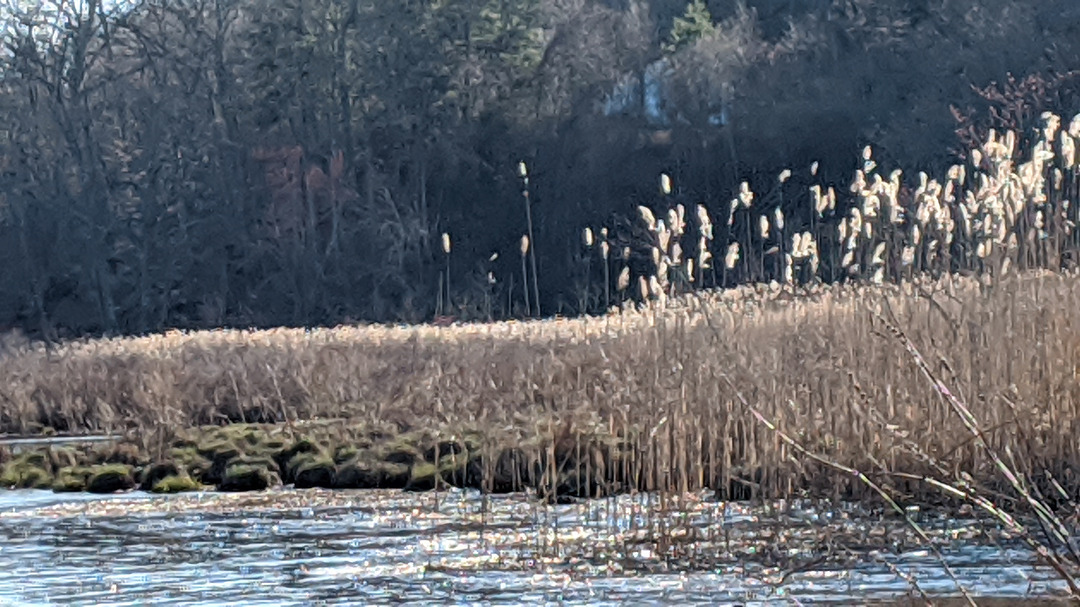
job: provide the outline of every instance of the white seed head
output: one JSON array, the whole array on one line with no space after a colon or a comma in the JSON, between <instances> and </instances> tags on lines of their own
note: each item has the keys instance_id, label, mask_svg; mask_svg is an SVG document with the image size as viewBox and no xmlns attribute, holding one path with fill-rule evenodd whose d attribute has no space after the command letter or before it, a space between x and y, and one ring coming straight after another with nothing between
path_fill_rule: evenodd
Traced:
<instances>
[{"instance_id":1,"label":"white seed head","mask_svg":"<svg viewBox=\"0 0 1080 607\"><path fill-rule=\"evenodd\" d=\"M885 242L880 242L875 248L872 258L871 265L884 265L884 255L886 248Z\"/></svg>"},{"instance_id":2,"label":"white seed head","mask_svg":"<svg viewBox=\"0 0 1080 607\"><path fill-rule=\"evenodd\" d=\"M901 258L901 262L903 266L908 266L914 263L915 251L914 247L909 246L905 246L902 251Z\"/></svg>"},{"instance_id":3,"label":"white seed head","mask_svg":"<svg viewBox=\"0 0 1080 607\"><path fill-rule=\"evenodd\" d=\"M677 233L679 224L679 217L677 211L674 209L669 209L667 213L666 219L667 221L666 225L673 231Z\"/></svg>"},{"instance_id":4,"label":"white seed head","mask_svg":"<svg viewBox=\"0 0 1080 607\"><path fill-rule=\"evenodd\" d=\"M740 185L740 189L738 197L739 202L745 207L748 208L752 205L754 198L754 193L750 190L748 182L743 181Z\"/></svg>"},{"instance_id":5,"label":"white seed head","mask_svg":"<svg viewBox=\"0 0 1080 607\"><path fill-rule=\"evenodd\" d=\"M703 232L706 227L711 228L712 224L707 210L705 206L699 203L696 208L697 215L699 226Z\"/></svg>"},{"instance_id":6,"label":"white seed head","mask_svg":"<svg viewBox=\"0 0 1080 607\"><path fill-rule=\"evenodd\" d=\"M822 195L821 186L819 185L815 185L810 187L812 205L819 216L823 215L825 211L829 208L829 203L828 198Z\"/></svg>"},{"instance_id":7,"label":"white seed head","mask_svg":"<svg viewBox=\"0 0 1080 607\"><path fill-rule=\"evenodd\" d=\"M527 178L528 174L526 163L524 161L520 161L517 168L519 177L523 178Z\"/></svg>"},{"instance_id":8,"label":"white seed head","mask_svg":"<svg viewBox=\"0 0 1080 607\"><path fill-rule=\"evenodd\" d=\"M733 269L738 261L739 259L739 242L734 242L729 245L725 258L725 267L728 269Z\"/></svg>"},{"instance_id":9,"label":"white seed head","mask_svg":"<svg viewBox=\"0 0 1080 607\"><path fill-rule=\"evenodd\" d=\"M530 243L527 235L523 235L520 240L519 250L521 255L524 256L528 253Z\"/></svg>"},{"instance_id":10,"label":"white seed head","mask_svg":"<svg viewBox=\"0 0 1080 607\"><path fill-rule=\"evenodd\" d=\"M594 235L592 229L589 227L585 227L583 233L583 237L584 243L586 247L592 247L594 243Z\"/></svg>"},{"instance_id":11,"label":"white seed head","mask_svg":"<svg viewBox=\"0 0 1080 607\"><path fill-rule=\"evenodd\" d=\"M445 254L449 254L451 251L451 241L450 237L448 233L443 233L441 236L441 240L442 248Z\"/></svg>"},{"instance_id":12,"label":"white seed head","mask_svg":"<svg viewBox=\"0 0 1080 607\"><path fill-rule=\"evenodd\" d=\"M660 175L660 183L661 191L663 195L667 195L671 194L672 188L672 182L670 176L665 173Z\"/></svg>"},{"instance_id":13,"label":"white seed head","mask_svg":"<svg viewBox=\"0 0 1080 607\"><path fill-rule=\"evenodd\" d=\"M650 231L656 231L657 223L655 216L649 208L639 204L638 210L640 215L645 222Z\"/></svg>"},{"instance_id":14,"label":"white seed head","mask_svg":"<svg viewBox=\"0 0 1080 607\"><path fill-rule=\"evenodd\" d=\"M854 207L851 209L850 226L852 232L857 233L862 229L863 223L863 219L862 214L858 207Z\"/></svg>"},{"instance_id":15,"label":"white seed head","mask_svg":"<svg viewBox=\"0 0 1080 607\"><path fill-rule=\"evenodd\" d=\"M784 169L780 174L778 178L779 183L783 184L791 177L792 173L790 169Z\"/></svg>"},{"instance_id":16,"label":"white seed head","mask_svg":"<svg viewBox=\"0 0 1080 607\"><path fill-rule=\"evenodd\" d=\"M618 277L617 282L617 290L621 292L625 290L629 287L630 279L630 268L627 266L622 269Z\"/></svg>"}]
</instances>

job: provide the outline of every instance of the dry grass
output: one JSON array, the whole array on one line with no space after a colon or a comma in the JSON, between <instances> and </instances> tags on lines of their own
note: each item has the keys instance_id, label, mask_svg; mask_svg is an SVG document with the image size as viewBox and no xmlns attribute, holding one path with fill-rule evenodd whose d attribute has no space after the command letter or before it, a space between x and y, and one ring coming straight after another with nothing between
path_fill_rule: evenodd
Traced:
<instances>
[{"instance_id":1,"label":"dry grass","mask_svg":"<svg viewBox=\"0 0 1080 607\"><path fill-rule=\"evenodd\" d=\"M992 286L972 278L950 278L894 286L818 287L801 294L776 285L680 298L647 310L587 319L438 327L347 327L317 330L215 331L69 343L51 350L30 345L0 359L0 432L128 430L147 441L193 425L248 421L292 422L315 418L392 421L403 427L436 430L479 428L501 445L516 444L538 451L582 448L581 436L614 435L633 443L622 465L629 483L641 489L691 490L707 485L728 492L732 476L750 480L759 495L796 495L805 490L824 497L862 495L860 484L807 462L751 417L739 396L811 451L880 478L899 492L927 493L926 484L892 477L889 472L934 473L926 459L998 488L994 466L895 338L884 333L876 315L890 316L973 411L992 448L1012 455L1020 472L1042 480L1048 471L1073 496L1080 488L1080 452L1075 448L1080 424L1080 307L1080 277L1042 272L997 279Z\"/></svg>"}]
</instances>

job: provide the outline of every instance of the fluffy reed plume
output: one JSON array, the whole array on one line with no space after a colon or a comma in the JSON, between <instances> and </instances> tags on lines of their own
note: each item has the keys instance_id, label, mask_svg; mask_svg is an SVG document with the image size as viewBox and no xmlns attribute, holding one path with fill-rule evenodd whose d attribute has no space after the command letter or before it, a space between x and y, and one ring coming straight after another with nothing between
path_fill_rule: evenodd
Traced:
<instances>
[{"instance_id":1,"label":"fluffy reed plume","mask_svg":"<svg viewBox=\"0 0 1080 607\"><path fill-rule=\"evenodd\" d=\"M1043 268L1055 270L1075 266L1080 254L1077 205L1071 202L1080 192L1080 173L1076 151L1080 130L1080 115L1073 119L1065 130L1059 117L1048 113L1042 117L1043 125L1024 160L1017 158L1019 141L1014 133L990 133L985 143L971 154L971 163L951 166L940 181L922 172L907 186L902 171L881 172L870 145L862 150L862 162L841 199L832 185L812 184L809 189L810 214L805 224L793 225L784 215L783 188L768 196L762 207L779 200L771 215L754 213L755 195L743 181L728 206L729 248L725 257L725 270L734 269L741 257L748 263L736 280L764 281L796 275L799 283L845 278L873 282L910 279L926 271L936 276L956 271L975 272ZM811 256L786 248L792 234L809 232L818 250ZM663 223L642 213L648 228L654 232ZM799 269L801 257L812 271L792 271L787 254ZM698 251L709 249L711 238L701 237ZM780 187L790 178L790 170L777 177ZM771 277L765 258L775 255ZM747 217L738 221L746 229L735 229L737 213ZM811 166L811 176L817 176L817 163ZM711 232L712 224L698 223ZM703 266L699 257L696 262L699 273Z\"/></svg>"},{"instance_id":2,"label":"fluffy reed plume","mask_svg":"<svg viewBox=\"0 0 1080 607\"><path fill-rule=\"evenodd\" d=\"M617 281L617 289L620 293L624 291L629 287L630 281L630 267L624 267L620 272Z\"/></svg>"},{"instance_id":3,"label":"fluffy reed plume","mask_svg":"<svg viewBox=\"0 0 1080 607\"><path fill-rule=\"evenodd\" d=\"M639 213L649 230L655 232L657 228L657 222L655 216L649 208L642 205L638 206Z\"/></svg>"},{"instance_id":4,"label":"fluffy reed plume","mask_svg":"<svg viewBox=\"0 0 1080 607\"><path fill-rule=\"evenodd\" d=\"M730 270L734 268L739 259L739 242L733 242L728 247L725 257L725 265L726 269Z\"/></svg>"},{"instance_id":5,"label":"fluffy reed plume","mask_svg":"<svg viewBox=\"0 0 1080 607\"><path fill-rule=\"evenodd\" d=\"M445 266L446 305L446 312L452 312L450 279L451 271L450 263L451 241L449 233L442 233L441 238L441 243L445 258Z\"/></svg>"},{"instance_id":6,"label":"fluffy reed plume","mask_svg":"<svg viewBox=\"0 0 1080 607\"><path fill-rule=\"evenodd\" d=\"M530 249L530 237L524 234L520 239L519 245L519 249L521 261L522 278L523 280L522 284L526 316L532 316L532 310L530 304L529 286L527 264L527 259Z\"/></svg>"},{"instance_id":7,"label":"fluffy reed plume","mask_svg":"<svg viewBox=\"0 0 1080 607\"><path fill-rule=\"evenodd\" d=\"M752 206L755 196L749 187L748 183L744 181L740 184L738 196L739 203L745 208L749 208Z\"/></svg>"},{"instance_id":8,"label":"fluffy reed plume","mask_svg":"<svg viewBox=\"0 0 1080 607\"><path fill-rule=\"evenodd\" d=\"M608 229L605 227L601 229L600 253L603 264L604 288L604 298L605 311L611 309L610 284L610 245L608 240L609 236Z\"/></svg>"}]
</instances>

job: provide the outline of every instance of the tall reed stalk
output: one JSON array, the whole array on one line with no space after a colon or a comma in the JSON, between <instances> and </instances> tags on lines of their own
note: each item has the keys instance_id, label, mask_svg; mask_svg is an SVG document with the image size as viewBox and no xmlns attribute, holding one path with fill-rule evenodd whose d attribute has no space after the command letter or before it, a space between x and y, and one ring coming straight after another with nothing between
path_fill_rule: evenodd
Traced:
<instances>
[{"instance_id":1,"label":"tall reed stalk","mask_svg":"<svg viewBox=\"0 0 1080 607\"><path fill-rule=\"evenodd\" d=\"M529 258L532 274L533 300L537 318L542 316L540 301L540 296L538 286L538 278L535 247L535 239L531 209L531 202L528 169L524 161L518 164L519 174L523 184L522 194L526 213L528 239L531 244L529 248Z\"/></svg>"}]
</instances>

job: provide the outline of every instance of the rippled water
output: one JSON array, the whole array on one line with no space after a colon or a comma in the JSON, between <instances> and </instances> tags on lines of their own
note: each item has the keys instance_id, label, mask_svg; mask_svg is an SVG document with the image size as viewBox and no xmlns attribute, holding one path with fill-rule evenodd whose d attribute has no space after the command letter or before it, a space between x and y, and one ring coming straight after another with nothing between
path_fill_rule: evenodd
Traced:
<instances>
[{"instance_id":1,"label":"rippled water","mask_svg":"<svg viewBox=\"0 0 1080 607\"><path fill-rule=\"evenodd\" d=\"M926 593L956 596L956 589L935 555L920 545L900 522L851 509L823 513L805 505L771 508L719 503L696 495L668 504L654 497L623 497L577 505L541 506L521 496L484 498L474 493L333 492L286 490L260 494L159 496L137 493L106 497L31 491L0 492L0 605L326 605L388 603L573 604L794 604L913 597L911 578ZM1055 595L1063 589L1051 573L1033 566L1030 554L971 521L923 520L959 580L975 594L1013 598ZM649 540L658 536L671 539L664 544Z\"/></svg>"}]
</instances>

